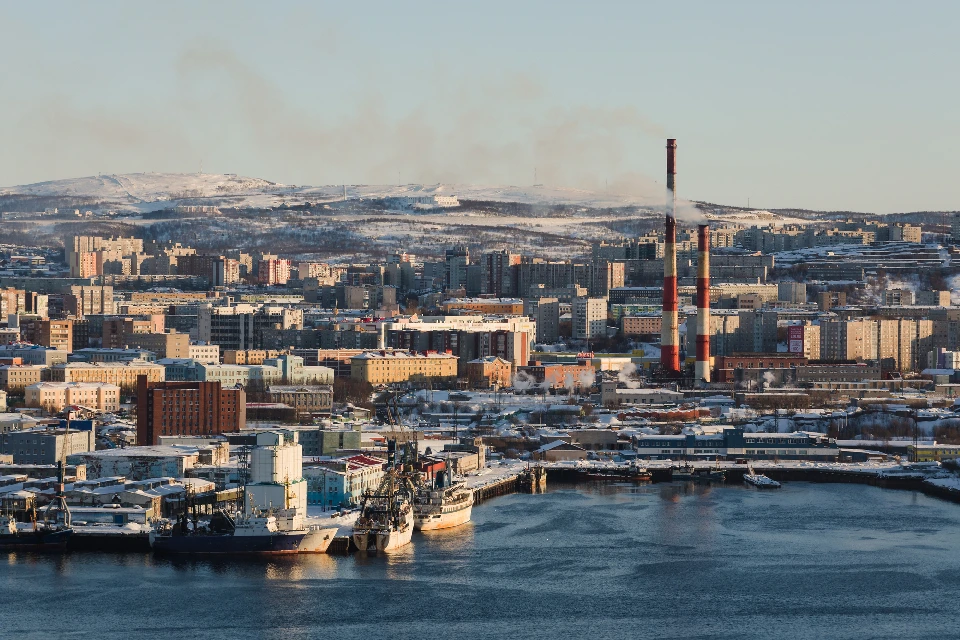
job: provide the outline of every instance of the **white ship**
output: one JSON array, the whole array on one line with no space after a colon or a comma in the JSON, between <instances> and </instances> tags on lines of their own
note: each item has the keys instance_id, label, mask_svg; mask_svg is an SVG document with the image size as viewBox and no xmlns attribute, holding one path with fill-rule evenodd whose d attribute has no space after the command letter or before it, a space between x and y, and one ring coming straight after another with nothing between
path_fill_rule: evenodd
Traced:
<instances>
[{"instance_id":1,"label":"white ship","mask_svg":"<svg viewBox=\"0 0 960 640\"><path fill-rule=\"evenodd\" d=\"M782 487L780 483L763 474L756 474L751 465L748 469L748 473L744 474L743 478L745 482L757 488L764 489L773 489Z\"/></svg>"},{"instance_id":2,"label":"white ship","mask_svg":"<svg viewBox=\"0 0 960 640\"><path fill-rule=\"evenodd\" d=\"M414 501L414 516L415 528L420 531L427 531L457 527L470 521L474 496L473 492L462 482L452 482L450 475L444 471L440 471L432 487L425 485L416 493Z\"/></svg>"}]
</instances>

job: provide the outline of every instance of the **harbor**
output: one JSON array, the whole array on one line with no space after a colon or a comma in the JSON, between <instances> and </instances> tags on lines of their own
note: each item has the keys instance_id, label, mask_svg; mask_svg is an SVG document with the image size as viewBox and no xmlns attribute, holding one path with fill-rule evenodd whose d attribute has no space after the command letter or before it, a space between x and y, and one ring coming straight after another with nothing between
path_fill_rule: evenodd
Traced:
<instances>
[{"instance_id":1,"label":"harbor","mask_svg":"<svg viewBox=\"0 0 960 640\"><path fill-rule=\"evenodd\" d=\"M112 640L136 627L138 637L159 638L188 633L212 640L235 638L238 633L253 637L328 635L352 640L369 637L370 628L394 625L399 614L430 602L430 610L405 621L400 639L435 631L494 639L522 632L530 637L627 637L631 633L661 637L776 638L784 626L802 625L809 637L839 640L861 632L867 637L885 637L872 632L894 615L913 630L903 638L941 637L954 620L959 587L949 576L960 571L957 555L940 551L960 544L960 511L953 504L913 493L853 484L788 483L778 492L760 492L739 484L653 483L588 483L565 485L550 482L546 494L513 493L493 498L475 508L471 525L421 536L395 554L279 556L253 561L221 556L187 557L124 553L10 554L0 575L0 609L19 613L6 619L5 634L27 640L75 634L78 629L95 630L100 637ZM61 614L47 620L41 632L34 623L56 596ZM121 631L115 616L92 604L105 601L125 613ZM866 583L874 590L867 607L857 586ZM210 597L217 594L216 617L210 617Z\"/></svg>"}]
</instances>

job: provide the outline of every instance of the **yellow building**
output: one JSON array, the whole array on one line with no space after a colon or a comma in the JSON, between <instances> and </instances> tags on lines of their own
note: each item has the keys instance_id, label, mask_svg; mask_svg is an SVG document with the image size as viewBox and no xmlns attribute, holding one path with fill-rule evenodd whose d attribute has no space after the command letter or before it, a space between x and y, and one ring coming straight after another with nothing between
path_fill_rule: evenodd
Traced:
<instances>
[{"instance_id":1,"label":"yellow building","mask_svg":"<svg viewBox=\"0 0 960 640\"><path fill-rule=\"evenodd\" d=\"M38 407L50 412L60 412L67 406L75 405L101 411L118 411L120 403L120 389L117 385L103 383L59 382L41 382L27 387L25 391L25 402L28 407Z\"/></svg>"},{"instance_id":2,"label":"yellow building","mask_svg":"<svg viewBox=\"0 0 960 640\"><path fill-rule=\"evenodd\" d=\"M254 350L250 349L240 350L229 349L223 351L223 364L246 365L262 365L264 360L279 357L286 352L275 350Z\"/></svg>"},{"instance_id":3,"label":"yellow building","mask_svg":"<svg viewBox=\"0 0 960 640\"><path fill-rule=\"evenodd\" d=\"M457 378L458 358L450 354L430 352L424 354L398 350L367 351L351 358L351 378L368 382L375 385L432 379L453 379Z\"/></svg>"},{"instance_id":4,"label":"yellow building","mask_svg":"<svg viewBox=\"0 0 960 640\"><path fill-rule=\"evenodd\" d=\"M27 386L41 382L48 367L41 365L7 365L5 366L0 366L0 388L14 394L22 392Z\"/></svg>"},{"instance_id":5,"label":"yellow building","mask_svg":"<svg viewBox=\"0 0 960 640\"><path fill-rule=\"evenodd\" d=\"M472 311L478 314L491 315L523 315L523 301L518 299L500 298L463 298L459 299L450 299L443 302L444 313L448 314L461 313L465 311Z\"/></svg>"},{"instance_id":6,"label":"yellow building","mask_svg":"<svg viewBox=\"0 0 960 640\"><path fill-rule=\"evenodd\" d=\"M947 459L955 459L960 457L960 445L928 444L922 444L915 448L912 444L907 447L909 459L919 462L926 462L939 461Z\"/></svg>"},{"instance_id":7,"label":"yellow building","mask_svg":"<svg viewBox=\"0 0 960 640\"><path fill-rule=\"evenodd\" d=\"M141 375L147 376L148 382L165 382L165 366L138 360L126 362L94 363L71 363L55 365L51 370L51 379L55 382L100 382L115 385L125 390L135 390L137 386L137 377Z\"/></svg>"}]
</instances>

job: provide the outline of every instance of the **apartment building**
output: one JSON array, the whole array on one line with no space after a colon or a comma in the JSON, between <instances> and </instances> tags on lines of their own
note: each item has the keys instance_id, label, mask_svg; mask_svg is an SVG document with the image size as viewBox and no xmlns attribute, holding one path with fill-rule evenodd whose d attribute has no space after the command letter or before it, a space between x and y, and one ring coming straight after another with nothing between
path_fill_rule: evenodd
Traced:
<instances>
[{"instance_id":1,"label":"apartment building","mask_svg":"<svg viewBox=\"0 0 960 640\"><path fill-rule=\"evenodd\" d=\"M411 382L433 380L442 380L451 381L456 379L458 370L458 358L451 354L434 352L422 353L394 350L367 351L351 358L351 378L377 385L404 382Z\"/></svg>"},{"instance_id":2,"label":"apartment building","mask_svg":"<svg viewBox=\"0 0 960 640\"><path fill-rule=\"evenodd\" d=\"M25 406L41 408L48 412L53 413L62 411L69 406L78 406L99 411L117 411L120 407L120 388L115 385L103 383L72 382L68 383L58 382L40 382L25 387Z\"/></svg>"}]
</instances>

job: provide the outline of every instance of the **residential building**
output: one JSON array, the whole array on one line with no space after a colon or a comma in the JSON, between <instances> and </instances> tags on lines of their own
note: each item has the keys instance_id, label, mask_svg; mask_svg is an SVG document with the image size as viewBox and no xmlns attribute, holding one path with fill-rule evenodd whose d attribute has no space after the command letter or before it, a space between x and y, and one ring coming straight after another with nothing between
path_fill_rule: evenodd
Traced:
<instances>
[{"instance_id":1,"label":"residential building","mask_svg":"<svg viewBox=\"0 0 960 640\"><path fill-rule=\"evenodd\" d=\"M5 365L0 367L0 387L9 393L17 395L23 394L26 388L31 385L41 382L45 376L49 374L49 368L43 365Z\"/></svg>"},{"instance_id":2,"label":"residential building","mask_svg":"<svg viewBox=\"0 0 960 640\"><path fill-rule=\"evenodd\" d=\"M519 264L521 259L520 255L510 253L505 251L484 252L481 256L481 294L490 295L500 298L514 293L513 280L513 266Z\"/></svg>"},{"instance_id":3,"label":"residential building","mask_svg":"<svg viewBox=\"0 0 960 640\"><path fill-rule=\"evenodd\" d=\"M260 261L258 267L258 281L262 284L269 285L284 285L289 281L292 261L284 259L269 259Z\"/></svg>"},{"instance_id":4,"label":"residential building","mask_svg":"<svg viewBox=\"0 0 960 640\"><path fill-rule=\"evenodd\" d=\"M469 250L467 246L462 245L450 249L446 249L445 253L444 268L444 289L447 290L466 288L467 282L467 269L470 263Z\"/></svg>"},{"instance_id":5,"label":"residential building","mask_svg":"<svg viewBox=\"0 0 960 640\"><path fill-rule=\"evenodd\" d=\"M23 364L36 365L41 365L47 367L57 364L66 363L68 358L67 352L39 345L24 343L12 343L14 344L0 345L0 359L19 358Z\"/></svg>"},{"instance_id":6,"label":"residential building","mask_svg":"<svg viewBox=\"0 0 960 640\"><path fill-rule=\"evenodd\" d=\"M457 298L444 301L443 312L447 314L461 313L465 311L474 311L481 315L522 315L524 311L524 304L522 300L510 298Z\"/></svg>"},{"instance_id":7,"label":"residential building","mask_svg":"<svg viewBox=\"0 0 960 640\"><path fill-rule=\"evenodd\" d=\"M597 337L606 337L607 309L607 300L603 298L582 297L574 299L571 309L572 313L572 335L574 339L587 340Z\"/></svg>"},{"instance_id":8,"label":"residential building","mask_svg":"<svg viewBox=\"0 0 960 640\"><path fill-rule=\"evenodd\" d=\"M35 428L21 431L11 431L0 435L0 454L13 455L13 464L54 465L67 456L92 451L95 445L93 430L70 430L55 428Z\"/></svg>"},{"instance_id":9,"label":"residential building","mask_svg":"<svg viewBox=\"0 0 960 640\"><path fill-rule=\"evenodd\" d=\"M877 358L878 325L876 321L864 319L855 320L826 320L821 322L821 359L827 361L858 360L872 360Z\"/></svg>"},{"instance_id":10,"label":"residential building","mask_svg":"<svg viewBox=\"0 0 960 640\"><path fill-rule=\"evenodd\" d=\"M494 356L486 356L486 357L473 360L466 363L466 374L471 388L480 389L491 388L495 386L502 389L512 386L513 374L513 366L510 361Z\"/></svg>"},{"instance_id":11,"label":"residential building","mask_svg":"<svg viewBox=\"0 0 960 640\"><path fill-rule=\"evenodd\" d=\"M220 363L220 349L219 345L200 343L190 343L188 346L188 353L187 358L203 363Z\"/></svg>"},{"instance_id":12,"label":"residential building","mask_svg":"<svg viewBox=\"0 0 960 640\"><path fill-rule=\"evenodd\" d=\"M452 354L432 352L422 353L394 350L367 351L351 358L351 378L377 385L404 382L421 382L429 380L444 380L451 381L456 379L458 370L458 358Z\"/></svg>"},{"instance_id":13,"label":"residential building","mask_svg":"<svg viewBox=\"0 0 960 640\"><path fill-rule=\"evenodd\" d=\"M25 402L27 407L37 407L51 413L63 411L67 406L78 406L102 412L112 412L120 409L120 388L115 385L104 383L70 382L40 382L25 387Z\"/></svg>"},{"instance_id":14,"label":"residential building","mask_svg":"<svg viewBox=\"0 0 960 640\"><path fill-rule=\"evenodd\" d=\"M536 342L540 344L556 344L560 338L559 330L561 314L560 309L561 303L557 297L542 297L537 299L529 299L525 301L525 314L534 319L536 323Z\"/></svg>"},{"instance_id":15,"label":"residential building","mask_svg":"<svg viewBox=\"0 0 960 640\"><path fill-rule=\"evenodd\" d=\"M658 335L661 333L662 321L662 314L651 314L624 316L622 319L622 331L624 335L631 336Z\"/></svg>"},{"instance_id":16,"label":"residential building","mask_svg":"<svg viewBox=\"0 0 960 640\"><path fill-rule=\"evenodd\" d=\"M161 382L165 380L165 368L159 364L142 361L129 361L125 362L99 363L83 363L77 362L54 365L51 369L51 380L55 382L99 382L112 384L118 386L125 391L131 391L136 390L139 376L144 376L151 382Z\"/></svg>"}]
</instances>

